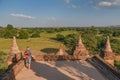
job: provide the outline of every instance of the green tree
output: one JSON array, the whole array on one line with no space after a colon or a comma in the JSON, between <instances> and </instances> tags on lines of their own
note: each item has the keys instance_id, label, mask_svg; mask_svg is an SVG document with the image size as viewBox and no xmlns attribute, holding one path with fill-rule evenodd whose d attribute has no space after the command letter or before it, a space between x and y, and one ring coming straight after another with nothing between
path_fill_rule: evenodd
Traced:
<instances>
[{"instance_id":1,"label":"green tree","mask_svg":"<svg viewBox=\"0 0 120 80\"><path fill-rule=\"evenodd\" d=\"M70 34L66 36L65 35L64 44L71 50L73 50L77 43L78 39L78 35L74 34Z\"/></svg>"},{"instance_id":2,"label":"green tree","mask_svg":"<svg viewBox=\"0 0 120 80\"><path fill-rule=\"evenodd\" d=\"M120 35L120 31L115 31L115 33L114 31L112 35L115 37L119 37Z\"/></svg>"},{"instance_id":3,"label":"green tree","mask_svg":"<svg viewBox=\"0 0 120 80\"><path fill-rule=\"evenodd\" d=\"M0 30L0 37L4 37L5 29L1 27Z\"/></svg>"},{"instance_id":4,"label":"green tree","mask_svg":"<svg viewBox=\"0 0 120 80\"><path fill-rule=\"evenodd\" d=\"M22 29L19 33L19 37L17 38L22 39L28 39L29 37L29 35L27 31L23 30Z\"/></svg>"},{"instance_id":5,"label":"green tree","mask_svg":"<svg viewBox=\"0 0 120 80\"><path fill-rule=\"evenodd\" d=\"M10 30L14 29L13 25L9 24L8 24L6 28L8 30Z\"/></svg>"},{"instance_id":6,"label":"green tree","mask_svg":"<svg viewBox=\"0 0 120 80\"><path fill-rule=\"evenodd\" d=\"M12 25L8 24L6 28L3 36L5 37L3 38L12 38L12 37L17 35L17 29L15 29Z\"/></svg>"},{"instance_id":7,"label":"green tree","mask_svg":"<svg viewBox=\"0 0 120 80\"><path fill-rule=\"evenodd\" d=\"M120 52L120 46L119 48L120 44L120 39L118 38L111 38L110 40L112 49L114 53L119 54Z\"/></svg>"},{"instance_id":8,"label":"green tree","mask_svg":"<svg viewBox=\"0 0 120 80\"><path fill-rule=\"evenodd\" d=\"M57 34L56 37L56 38L58 41L62 41L63 42L65 37L63 37L65 36L61 34Z\"/></svg>"},{"instance_id":9,"label":"green tree","mask_svg":"<svg viewBox=\"0 0 120 80\"><path fill-rule=\"evenodd\" d=\"M40 33L36 32L32 34L31 38L39 38L40 37Z\"/></svg>"},{"instance_id":10,"label":"green tree","mask_svg":"<svg viewBox=\"0 0 120 80\"><path fill-rule=\"evenodd\" d=\"M120 61L116 61L115 59L114 64L118 69L120 69Z\"/></svg>"},{"instance_id":11,"label":"green tree","mask_svg":"<svg viewBox=\"0 0 120 80\"><path fill-rule=\"evenodd\" d=\"M4 73L7 68L7 60L6 56L7 54L1 51L0 52L0 75Z\"/></svg>"}]
</instances>

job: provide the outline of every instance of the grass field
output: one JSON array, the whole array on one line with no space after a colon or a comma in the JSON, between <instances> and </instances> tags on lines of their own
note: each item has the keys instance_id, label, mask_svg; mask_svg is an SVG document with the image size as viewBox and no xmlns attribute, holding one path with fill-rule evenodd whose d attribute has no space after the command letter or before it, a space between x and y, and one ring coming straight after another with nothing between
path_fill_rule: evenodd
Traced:
<instances>
[{"instance_id":1,"label":"grass field","mask_svg":"<svg viewBox=\"0 0 120 80\"><path fill-rule=\"evenodd\" d=\"M66 35L74 33L78 33L75 31L61 31L63 32L49 33L43 32L40 34L40 38L36 38L22 39L17 39L17 43L19 48L23 53L27 46L30 46L33 53L35 55L46 53L56 53L57 52L59 48L62 43L59 42L53 39L54 38L56 38L56 34L61 34L65 36ZM12 39L8 39L0 38L0 51L2 51L6 53L10 53L9 52L12 45ZM67 51L67 49L64 45L64 49L66 49ZM118 36L117 39L120 39Z\"/></svg>"},{"instance_id":2,"label":"grass field","mask_svg":"<svg viewBox=\"0 0 120 80\"><path fill-rule=\"evenodd\" d=\"M24 53L24 49L25 50L27 46L31 46L29 47L31 48L33 55L37 56L36 55L48 53L46 54L53 54L57 53L57 52L59 48L62 43L59 42L53 39L54 38L56 38L56 34L61 34L65 35L73 33L77 33L76 32L70 31L62 31L64 32L49 33L43 32L40 34L40 38L36 38L22 39L16 39L17 41L18 46L21 52ZM8 54L12 45L12 39L8 39L0 38L0 51L2 51ZM2 74L7 68L7 67L6 63L2 64L2 62L0 62L0 74ZM67 50L67 49L64 45L64 49Z\"/></svg>"},{"instance_id":3,"label":"grass field","mask_svg":"<svg viewBox=\"0 0 120 80\"><path fill-rule=\"evenodd\" d=\"M77 32L69 31L62 31L64 32L50 33L46 33L44 32L40 34L41 37L40 38L36 38L22 39L17 39L17 43L19 47L19 48L23 53L24 51L26 47L26 46L30 46L32 51L34 55L46 53L56 53L59 48L59 47L62 43L59 42L55 40L54 40L50 38L54 38L57 36L55 35L59 33L65 35L72 33L76 33ZM3 52L9 53L10 49L12 45L12 39L6 39L0 38L0 51L5 51ZM66 47L63 48L68 49Z\"/></svg>"}]
</instances>

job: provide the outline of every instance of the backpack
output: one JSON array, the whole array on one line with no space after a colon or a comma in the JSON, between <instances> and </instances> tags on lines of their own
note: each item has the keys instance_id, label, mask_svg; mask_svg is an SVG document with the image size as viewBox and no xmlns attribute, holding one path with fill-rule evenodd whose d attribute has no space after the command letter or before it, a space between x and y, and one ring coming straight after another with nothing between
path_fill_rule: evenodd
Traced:
<instances>
[{"instance_id":1,"label":"backpack","mask_svg":"<svg viewBox=\"0 0 120 80\"><path fill-rule=\"evenodd\" d=\"M28 50L27 49L24 53L26 58L30 58L31 56L31 52Z\"/></svg>"}]
</instances>

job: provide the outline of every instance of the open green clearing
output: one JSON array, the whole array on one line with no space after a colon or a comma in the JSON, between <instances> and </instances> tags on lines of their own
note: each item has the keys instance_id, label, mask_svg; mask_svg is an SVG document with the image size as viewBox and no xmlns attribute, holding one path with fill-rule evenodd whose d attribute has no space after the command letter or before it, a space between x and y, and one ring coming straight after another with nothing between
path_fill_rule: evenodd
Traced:
<instances>
[{"instance_id":1,"label":"open green clearing","mask_svg":"<svg viewBox=\"0 0 120 80\"><path fill-rule=\"evenodd\" d=\"M23 54L24 52L24 51L26 48L26 46L30 46L32 51L33 55L36 55L48 53L49 54L53 54L57 53L57 52L59 48L62 43L58 41L52 39L52 38L56 38L56 34L60 33L58 32L59 33L55 32L57 33L51 33L49 34L45 32L43 32L42 34L41 32L41 36L40 38L36 38L22 39L16 39L17 41L18 46L20 50L20 52L21 50ZM2 51L8 54L12 45L12 39L10 39L0 38L0 51ZM7 67L6 63L6 59L7 55L4 55L0 53L1 55L0 54L0 59L2 59L2 61L0 61L0 74L1 74L5 71ZM66 35L70 33L75 33L72 31L65 31L60 34L62 34ZM63 48L67 50L67 47L63 46L65 47Z\"/></svg>"},{"instance_id":2,"label":"open green clearing","mask_svg":"<svg viewBox=\"0 0 120 80\"><path fill-rule=\"evenodd\" d=\"M40 34L40 38L36 38L22 39L17 39L17 43L19 48L23 53L24 51L26 47L26 46L30 46L32 51L34 55L36 55L41 54L46 52L40 50L49 49L47 48L52 49L59 49L59 48L62 43L58 41L52 39L52 38L56 38L56 34L60 34L58 33L65 35L72 34L73 33L77 33L74 31L62 31L64 32L49 33L44 32ZM12 39L8 39L0 38L0 50L6 53L9 53L10 49L12 45ZM63 47L66 49L67 49L65 46ZM53 52L55 51L51 51L51 53Z\"/></svg>"}]
</instances>

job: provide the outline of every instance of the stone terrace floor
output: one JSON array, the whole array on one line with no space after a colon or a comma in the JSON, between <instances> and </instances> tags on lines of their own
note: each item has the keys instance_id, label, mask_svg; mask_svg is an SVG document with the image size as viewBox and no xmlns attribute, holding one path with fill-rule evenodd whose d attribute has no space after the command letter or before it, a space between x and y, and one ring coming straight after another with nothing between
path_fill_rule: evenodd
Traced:
<instances>
[{"instance_id":1,"label":"stone terrace floor","mask_svg":"<svg viewBox=\"0 0 120 80\"><path fill-rule=\"evenodd\" d=\"M16 80L109 80L105 78L97 69L87 62L85 61L55 61L57 62L53 61L47 61L49 62L45 61L47 62L41 61L33 61L31 65L31 69L29 70L24 67L20 73L16 76Z\"/></svg>"}]
</instances>

